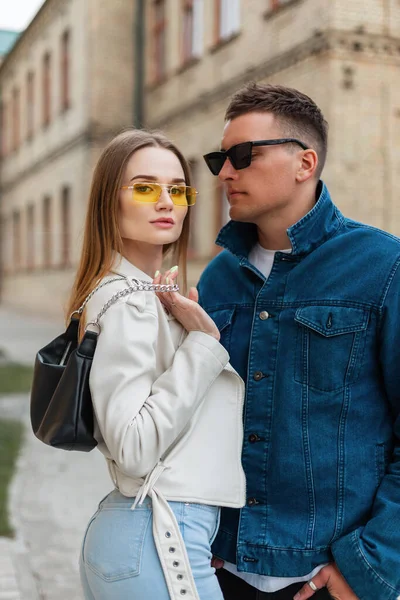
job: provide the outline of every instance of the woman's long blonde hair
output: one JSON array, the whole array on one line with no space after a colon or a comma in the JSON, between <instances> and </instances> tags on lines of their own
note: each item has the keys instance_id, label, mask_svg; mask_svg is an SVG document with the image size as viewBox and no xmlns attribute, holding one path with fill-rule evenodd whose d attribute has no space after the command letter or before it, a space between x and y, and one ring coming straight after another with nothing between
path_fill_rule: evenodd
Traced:
<instances>
[{"instance_id":1,"label":"woman's long blonde hair","mask_svg":"<svg viewBox=\"0 0 400 600\"><path fill-rule=\"evenodd\" d=\"M191 185L190 167L179 149L162 133L133 129L129 129L116 136L104 149L98 161L93 176L86 218L82 251L79 265L66 311L66 320L69 321L70 315L80 307L99 280L109 273L114 263L116 253L122 254L123 244L118 225L119 203L119 195L126 164L133 153L144 147L160 147L171 151L177 156L183 168L186 184ZM187 267L186 262L190 223L188 211L183 224L181 235L177 241L164 247L163 254L169 254L173 263L179 265L180 285L185 293L187 278L186 271Z\"/></svg>"}]
</instances>

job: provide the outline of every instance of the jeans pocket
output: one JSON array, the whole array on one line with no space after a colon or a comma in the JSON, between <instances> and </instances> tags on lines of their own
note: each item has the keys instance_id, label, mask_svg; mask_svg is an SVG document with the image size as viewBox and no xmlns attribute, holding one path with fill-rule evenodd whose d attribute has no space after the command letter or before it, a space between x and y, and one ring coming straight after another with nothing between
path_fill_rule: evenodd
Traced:
<instances>
[{"instance_id":1,"label":"jeans pocket","mask_svg":"<svg viewBox=\"0 0 400 600\"><path fill-rule=\"evenodd\" d=\"M85 565L105 581L116 581L136 576L140 573L140 566L145 536L152 513L151 509L142 509L130 510L130 506L107 505L101 508L91 521L88 526L84 542L82 557Z\"/></svg>"}]
</instances>

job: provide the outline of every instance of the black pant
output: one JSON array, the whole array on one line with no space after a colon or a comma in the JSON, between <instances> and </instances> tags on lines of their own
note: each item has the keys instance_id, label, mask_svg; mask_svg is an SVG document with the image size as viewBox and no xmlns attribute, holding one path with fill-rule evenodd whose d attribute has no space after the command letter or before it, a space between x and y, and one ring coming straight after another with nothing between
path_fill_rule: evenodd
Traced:
<instances>
[{"instance_id":1,"label":"black pant","mask_svg":"<svg viewBox=\"0 0 400 600\"><path fill-rule=\"evenodd\" d=\"M269 593L260 591L250 585L242 579L234 575L225 569L221 568L216 571L220 586L222 590L225 600L293 600L293 596L300 590L304 583L294 584L276 592ZM329 600L332 598L325 587L315 593L312 598L316 600Z\"/></svg>"}]
</instances>

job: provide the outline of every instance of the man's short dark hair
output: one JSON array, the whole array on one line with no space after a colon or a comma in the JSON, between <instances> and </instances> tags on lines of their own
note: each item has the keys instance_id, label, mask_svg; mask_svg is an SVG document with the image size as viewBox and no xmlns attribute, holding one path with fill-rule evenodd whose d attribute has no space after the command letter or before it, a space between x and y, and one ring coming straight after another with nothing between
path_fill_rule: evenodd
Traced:
<instances>
[{"instance_id":1,"label":"man's short dark hair","mask_svg":"<svg viewBox=\"0 0 400 600\"><path fill-rule=\"evenodd\" d=\"M328 125L320 109L311 98L297 90L283 86L251 82L236 92L232 98L225 115L225 120L227 121L251 112L269 112L275 115L282 127L283 136L298 138L316 151L318 156L318 165L316 174L319 178L324 166L327 153Z\"/></svg>"}]
</instances>

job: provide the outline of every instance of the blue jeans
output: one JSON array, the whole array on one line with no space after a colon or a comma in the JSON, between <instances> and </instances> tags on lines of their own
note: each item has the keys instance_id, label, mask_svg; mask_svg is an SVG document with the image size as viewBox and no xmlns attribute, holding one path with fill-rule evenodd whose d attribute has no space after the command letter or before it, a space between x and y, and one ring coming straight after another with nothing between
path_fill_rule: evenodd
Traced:
<instances>
[{"instance_id":1,"label":"blue jeans","mask_svg":"<svg viewBox=\"0 0 400 600\"><path fill-rule=\"evenodd\" d=\"M123 496L118 490L114 490L100 504L98 510L89 522L84 538L80 560L80 572L85 600L152 600L169 600L169 594L153 537L152 528L152 511L151 500L147 497L142 505L131 510L134 499ZM211 565L211 544L217 532L219 521L219 507L179 502L169 502L170 506L174 513L182 535L187 551L197 589L201 600L224 600L215 573L215 569Z\"/></svg>"}]
</instances>

